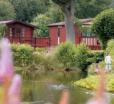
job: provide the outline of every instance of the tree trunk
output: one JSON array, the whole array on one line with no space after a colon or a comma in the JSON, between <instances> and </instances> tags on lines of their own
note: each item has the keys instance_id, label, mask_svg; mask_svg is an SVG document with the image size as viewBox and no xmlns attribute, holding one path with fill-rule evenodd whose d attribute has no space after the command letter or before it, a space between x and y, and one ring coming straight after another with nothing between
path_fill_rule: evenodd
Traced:
<instances>
[{"instance_id":1,"label":"tree trunk","mask_svg":"<svg viewBox=\"0 0 114 104\"><path fill-rule=\"evenodd\" d=\"M74 0L71 0L70 3L65 6L63 10L65 16L65 20L66 32L66 40L71 42L75 44L75 36L74 23Z\"/></svg>"}]
</instances>

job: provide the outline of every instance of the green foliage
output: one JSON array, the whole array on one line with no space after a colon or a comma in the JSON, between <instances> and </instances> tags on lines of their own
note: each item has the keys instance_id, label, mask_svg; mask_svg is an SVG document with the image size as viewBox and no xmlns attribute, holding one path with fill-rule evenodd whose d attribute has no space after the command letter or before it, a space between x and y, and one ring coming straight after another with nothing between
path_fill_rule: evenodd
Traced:
<instances>
[{"instance_id":1,"label":"green foliage","mask_svg":"<svg viewBox=\"0 0 114 104\"><path fill-rule=\"evenodd\" d=\"M105 65L104 60L105 51L101 50L99 51L93 51L89 52L89 56L88 57L87 62L91 64L88 66L88 74L92 74L96 73L96 69L95 71L97 62L99 67L99 68L104 69Z\"/></svg>"},{"instance_id":2,"label":"green foliage","mask_svg":"<svg viewBox=\"0 0 114 104\"><path fill-rule=\"evenodd\" d=\"M90 57L89 49L85 46L87 45L81 44L77 46L77 47L70 43L65 43L61 44L59 47L58 45L57 51L55 55L56 59L58 60L61 65L62 63L61 67L63 64L63 68L67 68L66 69L68 68L73 69L71 68L80 69L82 71L86 71L87 67L92 63L89 59L90 58L96 57L93 55L93 56L91 55Z\"/></svg>"},{"instance_id":3,"label":"green foliage","mask_svg":"<svg viewBox=\"0 0 114 104\"><path fill-rule=\"evenodd\" d=\"M60 8L59 7L59 6L53 3L51 3L51 5L46 13L46 15L50 18L51 18L53 23L57 22L64 21L64 15Z\"/></svg>"},{"instance_id":4,"label":"green foliage","mask_svg":"<svg viewBox=\"0 0 114 104\"><path fill-rule=\"evenodd\" d=\"M89 64L90 64L87 59L89 58L89 49L85 46L87 45L81 44L76 47L74 45L70 43L64 43L62 44L57 48L57 52L56 52L55 56L60 63L63 64L64 69L65 68L72 68L74 67L82 70L82 71L86 70Z\"/></svg>"},{"instance_id":5,"label":"green foliage","mask_svg":"<svg viewBox=\"0 0 114 104\"><path fill-rule=\"evenodd\" d=\"M92 64L93 63L98 63L103 60L104 60L104 51L93 51L89 52L89 53L87 61Z\"/></svg>"},{"instance_id":6,"label":"green foliage","mask_svg":"<svg viewBox=\"0 0 114 104\"><path fill-rule=\"evenodd\" d=\"M48 32L49 34L48 29L48 24L50 24L52 20L52 19L45 15L38 15L38 16L34 18L32 24L36 25L38 28L38 30L36 30L35 34L36 32L35 36L45 37L48 36Z\"/></svg>"},{"instance_id":7,"label":"green foliage","mask_svg":"<svg viewBox=\"0 0 114 104\"><path fill-rule=\"evenodd\" d=\"M67 0L52 0L53 2L59 5L65 5L69 3L71 1Z\"/></svg>"},{"instance_id":8,"label":"green foliage","mask_svg":"<svg viewBox=\"0 0 114 104\"><path fill-rule=\"evenodd\" d=\"M53 71L55 67L54 68L55 64L55 61L54 61L52 56L46 56L45 54L37 52L34 52L32 62L31 64L28 64L28 66L24 68L25 69L21 71L22 75L26 78L33 79L35 79L42 76L43 75L47 74L48 72Z\"/></svg>"},{"instance_id":9,"label":"green foliage","mask_svg":"<svg viewBox=\"0 0 114 104\"><path fill-rule=\"evenodd\" d=\"M77 67L82 70L86 70L89 64L87 61L89 53L89 50L85 44L82 44L78 45L76 49L75 62Z\"/></svg>"},{"instance_id":10,"label":"green foliage","mask_svg":"<svg viewBox=\"0 0 114 104\"><path fill-rule=\"evenodd\" d=\"M13 5L9 2L7 1L0 1L0 21L10 19L14 19L16 15L15 12Z\"/></svg>"},{"instance_id":11,"label":"green foliage","mask_svg":"<svg viewBox=\"0 0 114 104\"><path fill-rule=\"evenodd\" d=\"M98 81L99 77L97 76L90 76L84 79L82 79L78 81L74 82L74 87L75 85L89 89L96 89L97 85L98 85Z\"/></svg>"},{"instance_id":12,"label":"green foliage","mask_svg":"<svg viewBox=\"0 0 114 104\"><path fill-rule=\"evenodd\" d=\"M96 34L97 34L102 44L103 48L105 48L108 40L112 38L114 38L114 27L113 29L114 25L114 9L110 9L106 10L97 15L97 17L96 17L94 22L92 26L92 31Z\"/></svg>"},{"instance_id":13,"label":"green foliage","mask_svg":"<svg viewBox=\"0 0 114 104\"><path fill-rule=\"evenodd\" d=\"M32 63L33 55L33 49L30 45L24 44L18 44L20 45L16 44L14 44L13 43L12 48L14 59L14 64L17 66L27 66L27 65Z\"/></svg>"},{"instance_id":14,"label":"green foliage","mask_svg":"<svg viewBox=\"0 0 114 104\"><path fill-rule=\"evenodd\" d=\"M108 41L106 50L105 54L106 53L108 52L110 55L112 59L112 68L114 68L114 63L113 65L114 61L114 39L112 39Z\"/></svg>"},{"instance_id":15,"label":"green foliage","mask_svg":"<svg viewBox=\"0 0 114 104\"><path fill-rule=\"evenodd\" d=\"M68 68L70 68L74 66L75 64L75 47L72 43L66 42L68 43L64 43L57 47L57 50L55 56L60 63L63 64L63 67Z\"/></svg>"},{"instance_id":16,"label":"green foliage","mask_svg":"<svg viewBox=\"0 0 114 104\"><path fill-rule=\"evenodd\" d=\"M41 53L46 51L46 49L44 48L37 48L39 47L35 48L35 52Z\"/></svg>"},{"instance_id":17,"label":"green foliage","mask_svg":"<svg viewBox=\"0 0 114 104\"><path fill-rule=\"evenodd\" d=\"M96 75L92 76L93 75L86 77L88 78L82 79L73 83L74 86L78 86L89 89L93 89L92 90L97 88L99 80L100 77ZM107 79L106 83L107 82L106 86L106 90L109 91L114 92L114 78L113 80L114 74L108 74L106 79Z\"/></svg>"},{"instance_id":18,"label":"green foliage","mask_svg":"<svg viewBox=\"0 0 114 104\"><path fill-rule=\"evenodd\" d=\"M93 17L94 18L97 14L106 9L109 8L110 4L111 4L111 0L99 0L101 1L95 0L74 0L76 1L75 6L75 11L76 9L75 15L76 17L81 18L88 18Z\"/></svg>"},{"instance_id":19,"label":"green foliage","mask_svg":"<svg viewBox=\"0 0 114 104\"><path fill-rule=\"evenodd\" d=\"M44 14L45 12L49 12L49 13L54 19L55 21L55 19L60 20L57 18L63 18L61 14L61 11L57 9L57 10L56 9L57 5L56 7L55 4L52 3L52 1L60 6L62 6L62 7L68 4L71 0L4 0L7 1L7 2L10 1L12 3L16 11L16 19L24 21L31 22L31 20L35 17L40 14ZM110 4L112 0L99 0L101 1L95 0L72 0L74 1L75 1L74 4L76 12L75 13L75 17L82 18L88 18L96 16L96 14L97 14L103 10L107 8L109 8ZM54 8L50 10L50 7ZM61 15L56 15L56 14L60 14ZM57 11L57 12L55 12L53 11ZM52 16L55 15L57 16ZM5 1L3 0L1 0L3 1Z\"/></svg>"},{"instance_id":20,"label":"green foliage","mask_svg":"<svg viewBox=\"0 0 114 104\"><path fill-rule=\"evenodd\" d=\"M110 52L111 51L114 49L114 39L112 39L108 41L106 51Z\"/></svg>"},{"instance_id":21,"label":"green foliage","mask_svg":"<svg viewBox=\"0 0 114 104\"><path fill-rule=\"evenodd\" d=\"M31 22L34 17L39 14L44 13L48 10L49 1L47 0L10 0L10 1L13 5L15 7L16 13L16 19L19 20L24 21Z\"/></svg>"},{"instance_id":22,"label":"green foliage","mask_svg":"<svg viewBox=\"0 0 114 104\"><path fill-rule=\"evenodd\" d=\"M82 26L81 28L81 32L82 32L84 36L89 36L94 35L91 30L91 27L84 26L86 27Z\"/></svg>"},{"instance_id":23,"label":"green foliage","mask_svg":"<svg viewBox=\"0 0 114 104\"><path fill-rule=\"evenodd\" d=\"M91 75L96 73L96 63L92 63L88 68L88 75ZM104 60L103 60L99 62L98 65L99 69L104 69L105 68L105 64Z\"/></svg>"},{"instance_id":24,"label":"green foliage","mask_svg":"<svg viewBox=\"0 0 114 104\"><path fill-rule=\"evenodd\" d=\"M1 39L4 35L5 29L7 28L6 25L2 25L4 24L0 25L0 37Z\"/></svg>"}]
</instances>

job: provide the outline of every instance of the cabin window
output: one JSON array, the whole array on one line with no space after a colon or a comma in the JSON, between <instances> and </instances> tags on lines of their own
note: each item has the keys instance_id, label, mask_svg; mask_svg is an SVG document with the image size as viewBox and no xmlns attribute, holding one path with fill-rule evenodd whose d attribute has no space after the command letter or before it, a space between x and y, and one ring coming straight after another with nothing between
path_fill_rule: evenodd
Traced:
<instances>
[{"instance_id":1,"label":"cabin window","mask_svg":"<svg viewBox=\"0 0 114 104\"><path fill-rule=\"evenodd\" d=\"M19 37L21 33L21 28L12 28L12 36L17 37Z\"/></svg>"},{"instance_id":2,"label":"cabin window","mask_svg":"<svg viewBox=\"0 0 114 104\"><path fill-rule=\"evenodd\" d=\"M16 35L18 38L21 34L21 29L20 28L16 28Z\"/></svg>"}]
</instances>

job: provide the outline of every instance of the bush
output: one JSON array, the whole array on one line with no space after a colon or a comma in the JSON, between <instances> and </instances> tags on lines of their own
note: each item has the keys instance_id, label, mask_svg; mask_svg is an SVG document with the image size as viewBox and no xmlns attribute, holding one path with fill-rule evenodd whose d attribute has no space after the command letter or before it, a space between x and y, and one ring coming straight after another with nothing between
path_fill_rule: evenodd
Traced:
<instances>
[{"instance_id":1,"label":"bush","mask_svg":"<svg viewBox=\"0 0 114 104\"><path fill-rule=\"evenodd\" d=\"M46 56L46 55L41 53L35 52L33 55L33 59L31 65L30 63L27 67L23 68L25 69L21 71L22 75L23 77L24 75L24 78L32 79L36 79L42 76L43 75L45 75L49 72L55 70L55 65L56 67L55 62L56 61L54 61L52 56Z\"/></svg>"},{"instance_id":2,"label":"bush","mask_svg":"<svg viewBox=\"0 0 114 104\"><path fill-rule=\"evenodd\" d=\"M45 52L47 50L44 48L37 48L39 47L35 48L35 51L41 53L41 52Z\"/></svg>"},{"instance_id":3,"label":"bush","mask_svg":"<svg viewBox=\"0 0 114 104\"><path fill-rule=\"evenodd\" d=\"M76 51L75 53L75 47L72 43L68 42L66 43L64 43L58 46L56 51L55 56L59 63L62 64L64 68L70 68L74 66L75 64L75 55Z\"/></svg>"},{"instance_id":4,"label":"bush","mask_svg":"<svg viewBox=\"0 0 114 104\"><path fill-rule=\"evenodd\" d=\"M104 60L104 51L91 51L88 56L88 57L87 61L92 64L93 63L98 63L103 60Z\"/></svg>"},{"instance_id":5,"label":"bush","mask_svg":"<svg viewBox=\"0 0 114 104\"><path fill-rule=\"evenodd\" d=\"M96 56L92 55L94 54L90 55L89 50L86 45L82 44L78 45L77 47L70 43L64 43L62 44L59 46L58 45L57 51L55 55L56 58L54 59L57 59L60 64L58 64L60 68L59 69L63 68L67 71L74 70L78 70L76 71L80 70L81 74L80 73L81 77L85 77L87 74L87 70L88 66L93 62L89 61L88 62L89 58L92 58Z\"/></svg>"},{"instance_id":6,"label":"bush","mask_svg":"<svg viewBox=\"0 0 114 104\"><path fill-rule=\"evenodd\" d=\"M55 69L54 68L53 64L54 65L53 57L51 56L47 56L43 54L39 53L40 54L36 53L35 53L33 57L35 59L33 60L34 64L35 64L40 67L42 67L41 69L41 71L43 67L44 68L43 70L47 71Z\"/></svg>"},{"instance_id":7,"label":"bush","mask_svg":"<svg viewBox=\"0 0 114 104\"><path fill-rule=\"evenodd\" d=\"M14 59L14 64L17 66L27 66L27 65L32 63L33 55L33 49L30 45L24 44L14 44L13 43L12 48Z\"/></svg>"},{"instance_id":8,"label":"bush","mask_svg":"<svg viewBox=\"0 0 114 104\"><path fill-rule=\"evenodd\" d=\"M105 54L106 52L110 53L110 54L113 60L114 58L114 39L111 40L110 39L107 45L107 46Z\"/></svg>"},{"instance_id":9,"label":"bush","mask_svg":"<svg viewBox=\"0 0 114 104\"><path fill-rule=\"evenodd\" d=\"M98 35L99 38L102 44L103 48L106 48L107 41L110 39L114 38L114 9L110 9L106 10L97 15L97 17L96 17L94 22L92 26L92 31L97 35Z\"/></svg>"},{"instance_id":10,"label":"bush","mask_svg":"<svg viewBox=\"0 0 114 104\"><path fill-rule=\"evenodd\" d=\"M114 39L112 39L108 41L106 51L110 52L110 51L114 49Z\"/></svg>"},{"instance_id":11,"label":"bush","mask_svg":"<svg viewBox=\"0 0 114 104\"><path fill-rule=\"evenodd\" d=\"M78 86L89 89L93 89L92 90L97 88L98 86L99 80L99 76L95 75L93 76L88 76L87 78L83 79L80 80L73 83L74 86ZM114 92L114 78L113 80L114 74L107 74L106 78L107 76L106 80L107 84L106 86L106 90L109 91Z\"/></svg>"},{"instance_id":12,"label":"bush","mask_svg":"<svg viewBox=\"0 0 114 104\"><path fill-rule=\"evenodd\" d=\"M83 71L86 70L89 64L87 60L88 59L89 51L89 50L86 45L82 44L78 45L76 49L75 62L76 66Z\"/></svg>"},{"instance_id":13,"label":"bush","mask_svg":"<svg viewBox=\"0 0 114 104\"><path fill-rule=\"evenodd\" d=\"M61 67L63 66L63 68L68 69L79 69L83 72L86 72L87 75L87 70L86 70L88 66L93 62L89 61L88 60L88 59L93 57L95 55L90 55L89 50L86 45L82 44L78 45L77 47L70 43L65 43L61 44L59 47L58 45L57 51L55 55L56 58L60 64L58 64L62 66Z\"/></svg>"}]
</instances>

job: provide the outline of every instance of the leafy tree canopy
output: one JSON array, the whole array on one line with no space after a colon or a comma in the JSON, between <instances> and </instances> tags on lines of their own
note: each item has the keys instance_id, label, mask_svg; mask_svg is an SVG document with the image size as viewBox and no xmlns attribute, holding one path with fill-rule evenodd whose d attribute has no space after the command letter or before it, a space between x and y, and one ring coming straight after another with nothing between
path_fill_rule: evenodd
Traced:
<instances>
[{"instance_id":1,"label":"leafy tree canopy","mask_svg":"<svg viewBox=\"0 0 114 104\"><path fill-rule=\"evenodd\" d=\"M106 44L109 39L114 38L114 9L109 9L107 10L106 10L97 15L97 17L96 17L94 22L92 26L92 31L96 34L98 35L99 39L100 39L102 44L105 49L106 45Z\"/></svg>"},{"instance_id":2,"label":"leafy tree canopy","mask_svg":"<svg viewBox=\"0 0 114 104\"><path fill-rule=\"evenodd\" d=\"M18 20L30 22L36 15L37 17L37 14L40 14L46 12L48 8L49 2L49 0L10 0L10 2L14 5L16 12L16 17Z\"/></svg>"},{"instance_id":3,"label":"leafy tree canopy","mask_svg":"<svg viewBox=\"0 0 114 104\"><path fill-rule=\"evenodd\" d=\"M14 19L16 14L15 15L15 11L14 8L10 2L2 1L0 1L0 20Z\"/></svg>"},{"instance_id":4,"label":"leafy tree canopy","mask_svg":"<svg viewBox=\"0 0 114 104\"><path fill-rule=\"evenodd\" d=\"M52 0L53 2L59 5L65 5L69 3L71 1L69 0Z\"/></svg>"},{"instance_id":5,"label":"leafy tree canopy","mask_svg":"<svg viewBox=\"0 0 114 104\"><path fill-rule=\"evenodd\" d=\"M53 21L51 22L59 22L64 20L64 15L60 8L59 7L59 6L53 3L52 2L50 7L49 7L47 12L46 13L47 16L51 18L52 18Z\"/></svg>"},{"instance_id":6,"label":"leafy tree canopy","mask_svg":"<svg viewBox=\"0 0 114 104\"><path fill-rule=\"evenodd\" d=\"M34 18L32 24L36 25L38 28L37 30L36 30L34 35L37 36L44 37L48 36L48 32L49 34L48 29L48 24L50 24L52 20L52 19L45 15L38 15L38 16Z\"/></svg>"},{"instance_id":7,"label":"leafy tree canopy","mask_svg":"<svg viewBox=\"0 0 114 104\"><path fill-rule=\"evenodd\" d=\"M75 16L77 16L79 18L85 18L94 17L99 13L104 10L110 7L111 1L112 0L76 0L75 7L76 13L75 11Z\"/></svg>"}]
</instances>

